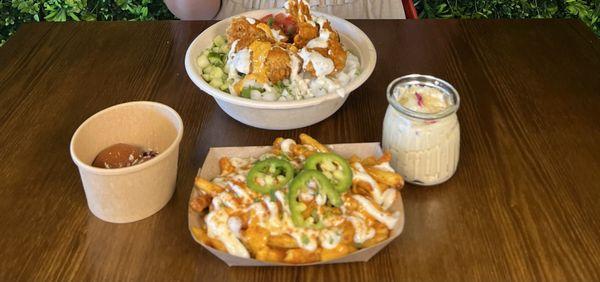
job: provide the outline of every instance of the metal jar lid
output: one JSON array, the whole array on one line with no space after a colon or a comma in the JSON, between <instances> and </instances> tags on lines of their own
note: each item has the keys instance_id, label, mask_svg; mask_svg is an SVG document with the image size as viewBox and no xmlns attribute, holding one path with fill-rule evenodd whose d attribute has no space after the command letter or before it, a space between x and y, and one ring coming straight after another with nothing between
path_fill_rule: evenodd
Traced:
<instances>
[{"instance_id":1,"label":"metal jar lid","mask_svg":"<svg viewBox=\"0 0 600 282\"><path fill-rule=\"evenodd\" d=\"M443 118L452 114L458 110L460 103L460 98L458 92L451 84L444 80L428 75L413 74L409 75L403 76L392 81L388 86L386 95L389 102L395 109L404 114L414 118L420 119L431 120ZM425 86L434 88L449 96L452 103L449 107L442 111L437 113L425 113L414 111L403 106L398 102L393 92L396 87L407 87L413 85Z\"/></svg>"}]
</instances>

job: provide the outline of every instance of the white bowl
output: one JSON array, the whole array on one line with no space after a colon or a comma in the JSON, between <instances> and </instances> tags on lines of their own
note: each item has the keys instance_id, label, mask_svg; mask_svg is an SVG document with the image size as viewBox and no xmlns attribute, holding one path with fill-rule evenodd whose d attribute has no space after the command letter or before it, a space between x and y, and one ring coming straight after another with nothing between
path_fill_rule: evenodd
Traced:
<instances>
[{"instance_id":1,"label":"white bowl","mask_svg":"<svg viewBox=\"0 0 600 282\"><path fill-rule=\"evenodd\" d=\"M233 17L222 20L203 31L191 44L187 50L185 60L186 71L191 80L202 90L212 96L220 107L229 115L242 123L259 128L279 130L300 128L314 124L323 120L331 115L340 108L351 92L357 88L366 81L373 71L376 63L376 51L373 44L364 32L346 20L330 15L312 11L314 15L327 18L334 29L338 31L342 44L360 59L360 74L344 87L345 93L344 97L331 93L318 97L294 101L261 101L244 98L229 94L211 86L201 77L202 71L197 65L196 60L206 48L210 47L214 38L218 35L224 35ZM245 16L255 18L260 18L267 14L283 12L282 8L251 11L234 16Z\"/></svg>"}]
</instances>

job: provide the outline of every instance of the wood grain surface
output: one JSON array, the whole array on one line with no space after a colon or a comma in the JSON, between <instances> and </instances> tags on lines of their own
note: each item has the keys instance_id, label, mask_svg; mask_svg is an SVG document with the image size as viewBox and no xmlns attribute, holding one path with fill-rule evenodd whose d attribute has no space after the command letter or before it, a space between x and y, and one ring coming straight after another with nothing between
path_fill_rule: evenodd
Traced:
<instances>
[{"instance_id":1,"label":"wood grain surface","mask_svg":"<svg viewBox=\"0 0 600 282\"><path fill-rule=\"evenodd\" d=\"M307 128L288 131L268 131L248 127L227 116L208 95L200 91L186 76L183 59L188 43L214 22L115 22L26 24L0 50L0 281L34 280L191 281L347 281L354 280L401 281L493 281L600 281L600 41L582 23L572 20L477 20L353 21L371 38L378 52L377 67L369 80L351 95L343 107L327 120ZM404 233L369 262L309 267L230 268L194 242L187 228L187 203L196 173L211 146L269 145L276 136L296 137L303 131L326 143L380 141L386 106L385 88L393 78L412 73L430 74L446 79L459 90L462 102L458 115L461 127L461 154L457 174L440 186L421 188L408 184L403 191L406 219ZM166 104L178 111L184 120L185 132L181 145L176 193L165 208L150 218L130 224L109 224L98 219L89 212L76 166L71 161L68 146L72 134L86 118L107 107L132 100L151 100Z\"/></svg>"}]
</instances>

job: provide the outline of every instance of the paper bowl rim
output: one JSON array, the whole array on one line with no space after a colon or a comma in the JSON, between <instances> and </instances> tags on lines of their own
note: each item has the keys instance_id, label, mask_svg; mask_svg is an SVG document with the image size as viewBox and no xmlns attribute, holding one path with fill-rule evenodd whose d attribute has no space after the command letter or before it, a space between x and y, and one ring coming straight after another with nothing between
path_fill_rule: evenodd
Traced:
<instances>
[{"instance_id":1,"label":"paper bowl rim","mask_svg":"<svg viewBox=\"0 0 600 282\"><path fill-rule=\"evenodd\" d=\"M111 106L102 110L87 118L77 129L74 133L71 139L69 148L72 160L76 164L78 168L83 169L88 172L98 175L124 175L140 171L159 163L173 153L178 147L182 138L184 129L183 125L183 121L178 113L173 108L161 103L149 101L132 101ZM177 133L175 138L164 151L160 153L155 157L143 163L127 167L110 169L94 167L81 160L75 151L74 144L84 127L108 112L119 108L139 105L145 105L164 109L175 117L175 122L174 126Z\"/></svg>"}]
</instances>

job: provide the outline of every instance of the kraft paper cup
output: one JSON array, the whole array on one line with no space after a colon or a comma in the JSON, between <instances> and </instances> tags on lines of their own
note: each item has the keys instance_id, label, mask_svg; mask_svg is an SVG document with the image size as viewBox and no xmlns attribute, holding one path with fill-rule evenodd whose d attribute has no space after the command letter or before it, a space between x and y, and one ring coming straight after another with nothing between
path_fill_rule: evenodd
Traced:
<instances>
[{"instance_id":1,"label":"kraft paper cup","mask_svg":"<svg viewBox=\"0 0 600 282\"><path fill-rule=\"evenodd\" d=\"M88 206L92 213L102 220L115 223L133 222L150 216L158 211L170 200L175 188L179 147L183 132L183 123L176 111L165 105L153 102L142 101L120 104L101 111L89 118L77 129L72 138L70 148L72 158L79 170L87 200ZM124 168L108 169L92 167L91 164L99 152L107 147L119 143L136 145L159 152L157 156L144 163Z\"/></svg>"}]
</instances>

